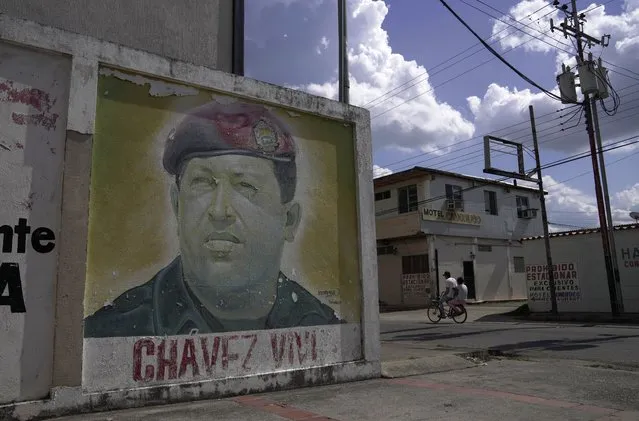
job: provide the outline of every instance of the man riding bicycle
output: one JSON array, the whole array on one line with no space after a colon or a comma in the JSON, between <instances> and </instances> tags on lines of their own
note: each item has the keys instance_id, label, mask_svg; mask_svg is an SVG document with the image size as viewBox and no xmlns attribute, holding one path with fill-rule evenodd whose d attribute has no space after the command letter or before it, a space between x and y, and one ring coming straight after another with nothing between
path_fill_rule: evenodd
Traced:
<instances>
[{"instance_id":1,"label":"man riding bicycle","mask_svg":"<svg viewBox=\"0 0 639 421\"><path fill-rule=\"evenodd\" d=\"M444 310L444 304L454 299L457 294L458 285L456 279L451 276L450 272L446 271L443 275L446 279L445 284L446 289L442 294L440 298L439 307L440 313L442 318L447 318Z\"/></svg>"}]
</instances>

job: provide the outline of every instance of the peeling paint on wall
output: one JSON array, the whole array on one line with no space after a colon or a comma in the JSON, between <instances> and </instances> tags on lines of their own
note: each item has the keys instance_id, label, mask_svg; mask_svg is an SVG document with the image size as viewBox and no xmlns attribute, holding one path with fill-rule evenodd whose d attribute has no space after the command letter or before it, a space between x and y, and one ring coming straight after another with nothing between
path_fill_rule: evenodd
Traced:
<instances>
[{"instance_id":1,"label":"peeling paint on wall","mask_svg":"<svg viewBox=\"0 0 639 421\"><path fill-rule=\"evenodd\" d=\"M52 155L51 150L64 149L68 91L70 72L70 59L0 43L0 189L2 196L0 203L0 321L0 403L37 399L49 395L52 370L55 284L57 269L57 240L60 216L62 156Z\"/></svg>"},{"instance_id":2,"label":"peeling paint on wall","mask_svg":"<svg viewBox=\"0 0 639 421\"><path fill-rule=\"evenodd\" d=\"M52 98L50 94L40 89L28 87L18 88L14 87L14 81L9 80L0 81L0 102L5 102L15 104L22 104L34 109L39 113L31 113L11 112L12 121L16 124L21 125L32 125L45 127L48 130L55 129L59 114L50 111L55 105L56 99Z\"/></svg>"},{"instance_id":3,"label":"peeling paint on wall","mask_svg":"<svg viewBox=\"0 0 639 421\"><path fill-rule=\"evenodd\" d=\"M352 279L359 279L357 216L353 132L338 122L300 112L291 114L285 109L219 94L197 89L196 95L166 95L165 82L109 69L100 69L93 160L85 299L83 388L96 392L168 381L187 382L244 376L362 359L360 318L362 286ZM210 371L212 355L221 358L221 371ZM170 92L190 92L193 88L176 86ZM149 86L162 94L148 95Z\"/></svg>"},{"instance_id":4,"label":"peeling paint on wall","mask_svg":"<svg viewBox=\"0 0 639 421\"><path fill-rule=\"evenodd\" d=\"M156 97L179 96L189 96L198 95L199 91L192 87L162 81L158 79L151 79L138 75L133 75L116 70L107 68L101 68L99 72L100 75L109 76L113 76L120 79L135 83L136 85L143 86L149 85L149 95Z\"/></svg>"}]
</instances>

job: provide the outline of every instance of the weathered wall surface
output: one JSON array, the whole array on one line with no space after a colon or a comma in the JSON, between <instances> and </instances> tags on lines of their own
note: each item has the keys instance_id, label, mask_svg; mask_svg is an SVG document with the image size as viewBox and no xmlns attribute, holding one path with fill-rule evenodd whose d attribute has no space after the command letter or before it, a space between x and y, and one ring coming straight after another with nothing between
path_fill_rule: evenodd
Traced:
<instances>
[{"instance_id":1,"label":"weathered wall surface","mask_svg":"<svg viewBox=\"0 0 639 421\"><path fill-rule=\"evenodd\" d=\"M21 214L32 228L23 253L14 253L22 234L2 243L2 260L19 263L27 313L21 314L2 296L2 320L10 320L1 344L9 350L0 360L3 401L36 399L0 405L0 418L24 420L73 412L133 407L375 377L381 375L372 176L370 118L365 110L108 42L0 14L0 38L14 45L62 54L45 61L43 52L27 58L23 69L3 55L2 77L57 95L50 110L24 96L5 96L16 103L24 100L39 112L9 105L1 95L2 118L15 125L11 136L27 139L23 149L0 148L3 174L11 200L1 207L3 232L24 232ZM36 371L39 386L20 395Z\"/></svg>"},{"instance_id":2,"label":"weathered wall surface","mask_svg":"<svg viewBox=\"0 0 639 421\"><path fill-rule=\"evenodd\" d=\"M287 352L287 368L300 368L361 359L359 259L351 254L358 242L355 188L353 131L349 126L301 113L293 113L226 95L102 67L100 71L93 154L85 303L85 328L84 389L107 390L157 383L242 376L282 369L282 353ZM141 359L141 351L156 360L155 376L148 376ZM147 336L163 337L153 346ZM310 326L326 326L322 329L298 330ZM193 335L185 343L181 335Z\"/></svg>"},{"instance_id":3,"label":"weathered wall surface","mask_svg":"<svg viewBox=\"0 0 639 421\"><path fill-rule=\"evenodd\" d=\"M516 273L514 265L514 258L523 255L523 248L516 243L509 245L507 241L503 241L492 239L471 239L462 237L442 236L437 235L435 245L438 251L440 277L438 281L440 285L440 291L444 290L445 280L442 275L445 271L449 271L454 278L464 276L463 269L464 262L472 262L474 269L475 299L492 301L526 299L526 281L522 273ZM487 248L480 250L480 245Z\"/></svg>"},{"instance_id":4,"label":"weathered wall surface","mask_svg":"<svg viewBox=\"0 0 639 421\"><path fill-rule=\"evenodd\" d=\"M378 254L378 278L380 299L386 305L391 306L416 307L425 306L429 301L432 295L436 294L435 273L432 254L429 250L429 242L425 236L420 238L410 238L394 240L389 240L388 244L396 249L395 254ZM407 256L421 256L426 255L424 266L419 270L403 266L403 259Z\"/></svg>"},{"instance_id":5,"label":"weathered wall surface","mask_svg":"<svg viewBox=\"0 0 639 421\"><path fill-rule=\"evenodd\" d=\"M538 235L543 232L543 228L540 211L534 219L522 219L517 216L516 196L523 196L528 198L530 208L540 209L538 194L534 191L511 188L503 186L488 185L469 190L479 183L469 180L438 175L430 182L430 193L432 198L446 197L446 184L458 185L463 189L469 189L462 192L464 208L463 213L472 218L473 223L459 223L439 222L432 215L427 218L422 217L422 231L431 234L476 238L493 239L518 240L523 237ZM496 195L497 215L490 215L485 210L485 205L484 191L493 191ZM430 211L445 211L445 198L425 204L424 208Z\"/></svg>"},{"instance_id":6,"label":"weathered wall surface","mask_svg":"<svg viewBox=\"0 0 639 421\"><path fill-rule=\"evenodd\" d=\"M556 267L555 276L558 310L566 312L610 312L610 303L607 278L604 262L601 234L596 233L551 237L551 247L553 263ZM615 241L617 250L624 308L625 312L639 312L639 227L629 229L615 230ZM528 304L532 311L541 312L550 311L551 307L549 287L545 270L546 263L544 239L524 240L524 253L528 291Z\"/></svg>"},{"instance_id":7,"label":"weathered wall surface","mask_svg":"<svg viewBox=\"0 0 639 421\"><path fill-rule=\"evenodd\" d=\"M0 5L0 12L16 18L30 20L46 25L112 42L175 59L226 71L231 71L232 18L232 0L188 0L184 1L156 0L3 0Z\"/></svg>"},{"instance_id":8,"label":"weathered wall surface","mask_svg":"<svg viewBox=\"0 0 639 421\"><path fill-rule=\"evenodd\" d=\"M52 371L57 257L62 186L61 181L71 60L67 57L48 54L0 42L0 292L0 403L41 398L50 392Z\"/></svg>"}]
</instances>

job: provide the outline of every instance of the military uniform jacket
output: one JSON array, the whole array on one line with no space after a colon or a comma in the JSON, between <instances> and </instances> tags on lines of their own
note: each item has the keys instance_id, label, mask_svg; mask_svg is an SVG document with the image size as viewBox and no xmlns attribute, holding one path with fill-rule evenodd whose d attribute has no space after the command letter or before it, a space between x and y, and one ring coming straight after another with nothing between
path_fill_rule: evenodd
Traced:
<instances>
[{"instance_id":1,"label":"military uniform jacket","mask_svg":"<svg viewBox=\"0 0 639 421\"><path fill-rule=\"evenodd\" d=\"M86 338L99 337L152 336L181 335L196 333L217 333L226 331L220 322L204 308L188 290L183 280L181 259L178 255L170 264L155 275L149 282L129 290L121 295L111 304L104 307L85 319L84 331ZM295 282L290 280L280 273L275 304L269 314L260 323L264 329L271 329L334 324L341 323L331 308L321 302L309 292Z\"/></svg>"}]
</instances>

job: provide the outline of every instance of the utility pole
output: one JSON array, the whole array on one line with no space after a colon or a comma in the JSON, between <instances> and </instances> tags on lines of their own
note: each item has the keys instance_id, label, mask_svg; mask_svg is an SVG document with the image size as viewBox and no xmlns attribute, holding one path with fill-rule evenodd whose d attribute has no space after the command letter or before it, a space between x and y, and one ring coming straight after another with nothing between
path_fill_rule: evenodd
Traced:
<instances>
[{"instance_id":1,"label":"utility pole","mask_svg":"<svg viewBox=\"0 0 639 421\"><path fill-rule=\"evenodd\" d=\"M339 63L338 68L339 78L338 82L339 88L339 101L349 104L349 75L348 66L347 43L347 0L338 0L338 41L339 55L338 59Z\"/></svg>"},{"instance_id":2,"label":"utility pole","mask_svg":"<svg viewBox=\"0 0 639 421\"><path fill-rule=\"evenodd\" d=\"M550 292L551 306L552 315L558 315L558 308L556 294L556 288L554 276L554 268L552 258L549 233L548 225L548 221L541 169L541 163L538 142L533 105L529 105L529 110L532 134L533 139L534 151L540 196L540 200L542 220L546 253L548 279Z\"/></svg>"},{"instance_id":3,"label":"utility pole","mask_svg":"<svg viewBox=\"0 0 639 421\"><path fill-rule=\"evenodd\" d=\"M578 14L576 0L571 0L572 11L567 12L568 6L564 4L560 9L570 16L572 26L568 24L568 17L556 28L551 19L551 30L560 29L566 38L570 35L576 40L577 50L577 63L579 71L581 89L584 96L583 105L591 155L599 220L608 285L612 315L617 316L623 312L623 303L618 293L620 282L618 276L615 276L610 240L610 231L613 227L608 225L608 221L612 220L611 215L607 216L606 210L598 159L597 161L598 150L595 135L595 121L593 114L593 110L596 106L595 100L591 97L591 93L598 93L598 85L593 64L584 60L584 39L588 46L605 44L606 35L601 39L597 39L583 32L581 20L586 16ZM564 93L560 83L560 90L563 99ZM554 5L558 5L559 1L555 0Z\"/></svg>"},{"instance_id":4,"label":"utility pole","mask_svg":"<svg viewBox=\"0 0 639 421\"><path fill-rule=\"evenodd\" d=\"M612 214L609 195L602 140L600 131L597 107L596 101L593 98L592 103L593 118L600 165L604 200L605 204L607 219L609 240L615 284L615 289L617 300L617 304L619 313L624 313L623 301L617 252L614 236L614 227L612 218Z\"/></svg>"}]
</instances>

